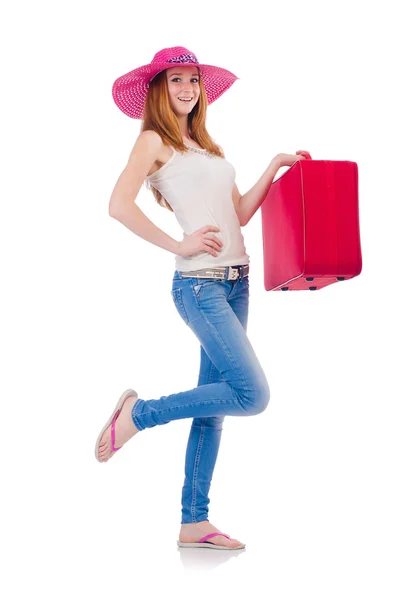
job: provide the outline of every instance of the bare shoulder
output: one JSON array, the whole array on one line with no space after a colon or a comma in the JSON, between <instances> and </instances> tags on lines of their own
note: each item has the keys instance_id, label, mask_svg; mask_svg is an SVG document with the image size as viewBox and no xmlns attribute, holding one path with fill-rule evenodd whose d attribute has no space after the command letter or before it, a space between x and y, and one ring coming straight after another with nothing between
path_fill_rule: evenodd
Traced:
<instances>
[{"instance_id":1,"label":"bare shoulder","mask_svg":"<svg viewBox=\"0 0 397 600\"><path fill-rule=\"evenodd\" d=\"M164 159L164 151L172 153L172 149L164 145L160 136L156 131L148 130L140 133L136 140L128 159L126 166L119 177L112 193L109 205L109 210L110 214L119 214L130 201L135 202L140 189L144 182L146 177L159 168L162 161L166 162L168 158Z\"/></svg>"},{"instance_id":2,"label":"bare shoulder","mask_svg":"<svg viewBox=\"0 0 397 600\"><path fill-rule=\"evenodd\" d=\"M158 154L163 145L162 139L158 133L152 130L145 130L139 134L131 153L148 153L152 156Z\"/></svg>"},{"instance_id":3,"label":"bare shoulder","mask_svg":"<svg viewBox=\"0 0 397 600\"><path fill-rule=\"evenodd\" d=\"M144 153L151 160L150 168L146 175L150 175L161 168L171 157L173 153L171 148L163 143L161 136L155 130L146 130L141 133L137 139L133 150Z\"/></svg>"}]
</instances>

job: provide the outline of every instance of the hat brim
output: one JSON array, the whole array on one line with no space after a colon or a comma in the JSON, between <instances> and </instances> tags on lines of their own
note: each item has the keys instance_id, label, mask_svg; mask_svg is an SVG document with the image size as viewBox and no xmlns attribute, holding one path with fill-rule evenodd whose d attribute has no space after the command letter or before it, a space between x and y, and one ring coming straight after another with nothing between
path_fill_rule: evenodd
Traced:
<instances>
[{"instance_id":1,"label":"hat brim","mask_svg":"<svg viewBox=\"0 0 397 600\"><path fill-rule=\"evenodd\" d=\"M239 78L231 72L223 68L204 64L198 64L158 63L150 63L126 73L115 80L112 87L112 94L114 101L121 111L131 118L142 119L144 106L147 93L152 78L162 71L174 67L181 66L185 67L190 66L193 68L198 67L201 73L201 77L208 99L208 104L211 104L230 88L233 83Z\"/></svg>"}]
</instances>

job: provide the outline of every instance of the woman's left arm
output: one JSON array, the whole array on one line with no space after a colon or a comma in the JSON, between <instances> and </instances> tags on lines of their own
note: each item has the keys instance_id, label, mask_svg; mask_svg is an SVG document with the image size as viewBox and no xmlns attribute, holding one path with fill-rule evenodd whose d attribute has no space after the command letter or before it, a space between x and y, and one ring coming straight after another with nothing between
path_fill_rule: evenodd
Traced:
<instances>
[{"instance_id":1,"label":"woman's left arm","mask_svg":"<svg viewBox=\"0 0 397 600\"><path fill-rule=\"evenodd\" d=\"M275 176L281 166L279 159L276 156L271 162L268 167L254 186L247 192L243 195L240 194L237 188L236 184L234 184L232 195L235 208L241 226L245 226L251 219L263 202L269 190Z\"/></svg>"},{"instance_id":2,"label":"woman's left arm","mask_svg":"<svg viewBox=\"0 0 397 600\"><path fill-rule=\"evenodd\" d=\"M292 166L298 160L302 160L311 159L310 154L306 151L299 150L295 155L290 154L280 153L273 158L268 167L254 186L248 192L243 195L240 194L235 183L232 194L234 204L239 220L241 226L245 226L250 220L264 201L268 193L274 178L280 168L284 166Z\"/></svg>"}]
</instances>

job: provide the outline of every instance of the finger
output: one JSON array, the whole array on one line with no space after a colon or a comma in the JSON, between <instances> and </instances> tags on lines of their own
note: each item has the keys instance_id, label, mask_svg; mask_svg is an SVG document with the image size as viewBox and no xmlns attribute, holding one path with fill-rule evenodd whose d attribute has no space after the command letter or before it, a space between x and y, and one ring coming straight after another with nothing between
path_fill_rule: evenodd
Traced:
<instances>
[{"instance_id":1,"label":"finger","mask_svg":"<svg viewBox=\"0 0 397 600\"><path fill-rule=\"evenodd\" d=\"M219 227L214 226L210 225L209 225L202 227L201 231L205 232L214 231L220 231Z\"/></svg>"},{"instance_id":2,"label":"finger","mask_svg":"<svg viewBox=\"0 0 397 600\"><path fill-rule=\"evenodd\" d=\"M311 156L309 152L302 150L300 150L295 153L297 154L305 156L305 158L311 159Z\"/></svg>"},{"instance_id":3,"label":"finger","mask_svg":"<svg viewBox=\"0 0 397 600\"><path fill-rule=\"evenodd\" d=\"M203 250L216 257L217 255L217 253L211 248L205 245L204 244Z\"/></svg>"},{"instance_id":4,"label":"finger","mask_svg":"<svg viewBox=\"0 0 397 600\"><path fill-rule=\"evenodd\" d=\"M213 248L218 251L221 251L221 247L214 241L207 239L205 239L204 242L205 244L209 245Z\"/></svg>"},{"instance_id":5,"label":"finger","mask_svg":"<svg viewBox=\"0 0 397 600\"><path fill-rule=\"evenodd\" d=\"M216 244L221 248L223 246L223 242L218 238L214 235L211 236L211 237Z\"/></svg>"},{"instance_id":6,"label":"finger","mask_svg":"<svg viewBox=\"0 0 397 600\"><path fill-rule=\"evenodd\" d=\"M213 234L206 234L205 236L204 234L204 239L213 241L221 247L222 245L223 247L223 242Z\"/></svg>"},{"instance_id":7,"label":"finger","mask_svg":"<svg viewBox=\"0 0 397 600\"><path fill-rule=\"evenodd\" d=\"M209 241L205 241L204 244L205 250L210 251L210 253L214 255L214 256L218 256L217 255L216 253L218 249Z\"/></svg>"},{"instance_id":8,"label":"finger","mask_svg":"<svg viewBox=\"0 0 397 600\"><path fill-rule=\"evenodd\" d=\"M202 233L206 233L209 231L219 231L219 227L214 227L214 225L204 225L204 227L202 227L199 229L197 230L200 231Z\"/></svg>"}]
</instances>

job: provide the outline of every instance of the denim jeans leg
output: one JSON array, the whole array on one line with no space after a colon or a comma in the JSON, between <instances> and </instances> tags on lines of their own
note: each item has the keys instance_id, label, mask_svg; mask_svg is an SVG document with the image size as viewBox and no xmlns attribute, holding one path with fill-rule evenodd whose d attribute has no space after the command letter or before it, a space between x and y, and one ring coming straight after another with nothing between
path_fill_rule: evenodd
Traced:
<instances>
[{"instance_id":1,"label":"denim jeans leg","mask_svg":"<svg viewBox=\"0 0 397 600\"><path fill-rule=\"evenodd\" d=\"M249 416L258 414L266 408L270 395L268 383L258 359L242 325L229 303L238 288L243 293L248 294L247 283L243 281L207 280L197 283L198 279L174 276L172 291L175 303L180 315L196 336L203 348L222 376L222 380L215 383L210 383L188 390L149 400L138 399L132 410L132 418L138 430L165 424L172 420L193 417L211 417L220 415L241 416Z\"/></svg>"},{"instance_id":2,"label":"denim jeans leg","mask_svg":"<svg viewBox=\"0 0 397 600\"><path fill-rule=\"evenodd\" d=\"M194 418L192 424L186 451L185 466L185 479L182 491L182 517L181 524L208 520L209 491L218 454L223 426L224 416L219 415L214 417L204 417ZM222 379L221 375L204 350L201 345L200 350L200 372L198 382L198 386L216 382ZM246 331L247 327L249 294L240 288L235 290L235 294L227 300Z\"/></svg>"},{"instance_id":3,"label":"denim jeans leg","mask_svg":"<svg viewBox=\"0 0 397 600\"><path fill-rule=\"evenodd\" d=\"M224 415L209 417L197 417L193 419L186 450L185 465L185 478L182 490L182 517L181 524L203 521L208 519L209 490L216 461L221 438ZM198 386L216 382L220 380L219 372L210 360L201 345L200 349L201 353L200 372Z\"/></svg>"}]
</instances>

